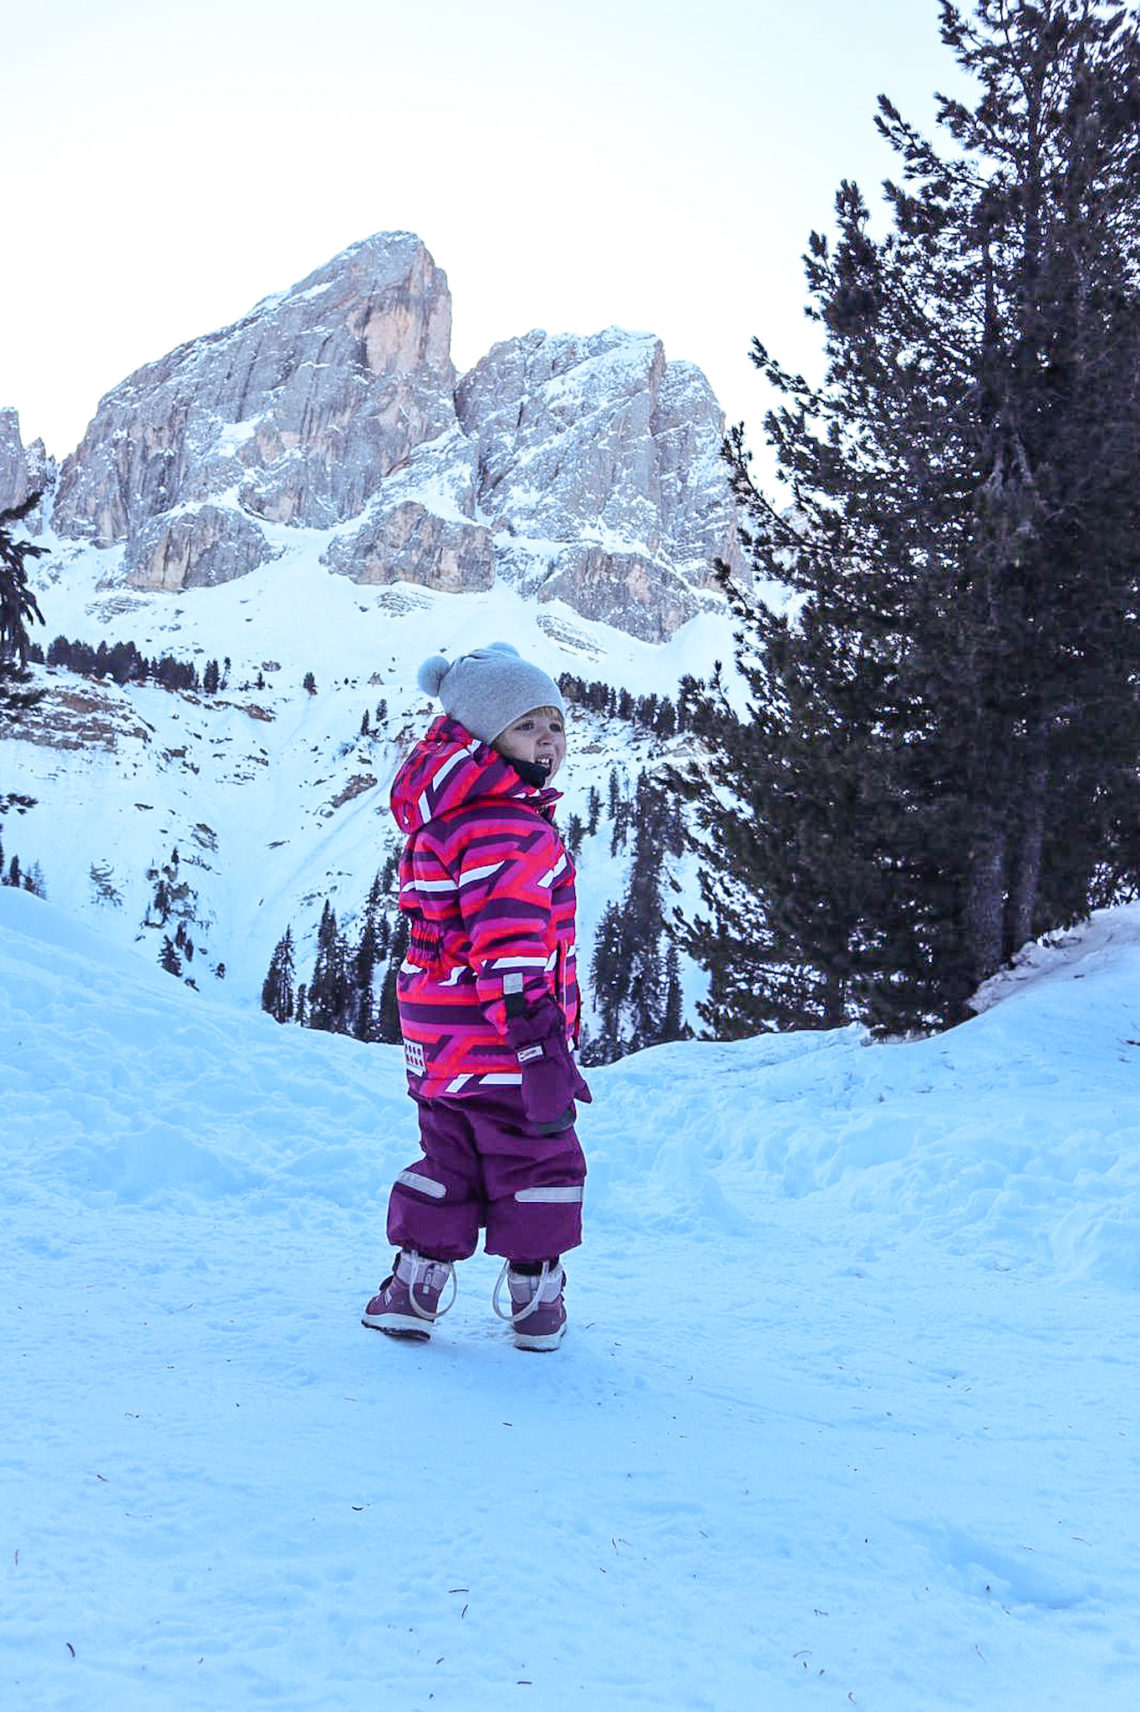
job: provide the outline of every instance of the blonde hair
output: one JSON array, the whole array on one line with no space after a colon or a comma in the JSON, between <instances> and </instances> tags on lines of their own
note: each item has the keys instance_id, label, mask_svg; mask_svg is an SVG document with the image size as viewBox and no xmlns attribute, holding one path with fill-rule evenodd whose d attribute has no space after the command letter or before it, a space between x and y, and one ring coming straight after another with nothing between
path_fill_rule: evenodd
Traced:
<instances>
[{"instance_id":1,"label":"blonde hair","mask_svg":"<svg viewBox=\"0 0 1140 1712\"><path fill-rule=\"evenodd\" d=\"M517 723L534 715L546 715L557 719L565 729L566 717L563 710L552 705L548 704L526 710L511 721L509 725L492 740L491 747L497 750L502 739Z\"/></svg>"}]
</instances>

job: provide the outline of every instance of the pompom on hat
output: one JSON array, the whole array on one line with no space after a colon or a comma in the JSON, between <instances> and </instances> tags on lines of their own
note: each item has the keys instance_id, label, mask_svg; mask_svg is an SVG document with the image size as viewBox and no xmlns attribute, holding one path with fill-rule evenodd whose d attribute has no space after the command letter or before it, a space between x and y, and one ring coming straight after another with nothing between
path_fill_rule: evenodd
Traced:
<instances>
[{"instance_id":1,"label":"pompom on hat","mask_svg":"<svg viewBox=\"0 0 1140 1712\"><path fill-rule=\"evenodd\" d=\"M499 641L451 660L441 655L432 656L422 664L417 675L418 686L427 694L438 697L445 712L474 736L489 745L519 717L539 707L552 707L565 717L565 704L557 684L541 669L523 660L513 646Z\"/></svg>"}]
</instances>

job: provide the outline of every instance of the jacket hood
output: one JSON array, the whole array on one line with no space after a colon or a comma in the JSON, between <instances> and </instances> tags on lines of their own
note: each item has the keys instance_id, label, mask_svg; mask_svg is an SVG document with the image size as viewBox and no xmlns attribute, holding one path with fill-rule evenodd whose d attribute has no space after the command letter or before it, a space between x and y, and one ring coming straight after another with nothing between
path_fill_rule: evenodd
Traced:
<instances>
[{"instance_id":1,"label":"jacket hood","mask_svg":"<svg viewBox=\"0 0 1140 1712\"><path fill-rule=\"evenodd\" d=\"M398 769L391 789L390 804L396 821L404 834L410 834L432 820L477 802L507 798L529 801L539 812L549 812L562 794L553 788L527 785L513 765L489 745L475 738L456 721L444 715L436 720Z\"/></svg>"}]
</instances>

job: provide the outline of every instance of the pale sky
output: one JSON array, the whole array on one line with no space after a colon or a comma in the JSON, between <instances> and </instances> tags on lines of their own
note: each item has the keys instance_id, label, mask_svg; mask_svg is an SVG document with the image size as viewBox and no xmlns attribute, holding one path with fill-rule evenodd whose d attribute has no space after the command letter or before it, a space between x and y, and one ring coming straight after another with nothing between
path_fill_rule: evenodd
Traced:
<instances>
[{"instance_id":1,"label":"pale sky","mask_svg":"<svg viewBox=\"0 0 1140 1712\"><path fill-rule=\"evenodd\" d=\"M757 444L767 397L746 356L754 332L789 364L810 367L820 339L805 321L801 257L812 228L831 230L834 193L842 177L856 177L873 205L894 161L872 125L879 91L929 129L935 89L960 88L954 62L939 41L937 0L340 0L337 5L298 0L39 0L5 10L0 124L5 250L0 279L0 403L18 408L25 442L41 435L59 458L75 447L103 392L176 345L235 320L270 292L287 288L356 240L383 229L417 232L448 276L453 299L453 361L464 370L498 341L533 329L587 334L612 324L659 335L669 358L695 361L708 376L731 422L743 418Z\"/></svg>"}]
</instances>

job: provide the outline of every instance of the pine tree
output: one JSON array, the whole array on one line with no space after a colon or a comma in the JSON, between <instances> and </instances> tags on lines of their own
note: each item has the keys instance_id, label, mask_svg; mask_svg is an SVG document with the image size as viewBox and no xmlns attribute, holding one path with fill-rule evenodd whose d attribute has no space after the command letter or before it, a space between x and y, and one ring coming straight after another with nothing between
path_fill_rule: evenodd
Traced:
<instances>
[{"instance_id":1,"label":"pine tree","mask_svg":"<svg viewBox=\"0 0 1140 1712\"><path fill-rule=\"evenodd\" d=\"M14 526L23 522L43 497L37 491L15 507L0 511L0 708L14 717L39 700L38 694L18 687L26 683L30 639L28 625L34 621L45 623L36 599L28 585L27 560L43 555L48 549L27 541L15 541L12 532Z\"/></svg>"},{"instance_id":2,"label":"pine tree","mask_svg":"<svg viewBox=\"0 0 1140 1712\"><path fill-rule=\"evenodd\" d=\"M601 1028L583 1049L584 1062L609 1063L627 1053L680 1036L682 1004L676 947L663 951L666 930L662 893L667 842L664 831L674 812L671 802L644 772L639 777L632 812L634 839L628 881L622 900L607 907L596 934L590 975Z\"/></svg>"},{"instance_id":3,"label":"pine tree","mask_svg":"<svg viewBox=\"0 0 1140 1712\"><path fill-rule=\"evenodd\" d=\"M379 1005L374 989L375 975L381 960L381 928L383 901L381 878L377 873L369 892L360 937L351 960L350 975L353 998L352 1032L358 1040L369 1041L377 1038Z\"/></svg>"},{"instance_id":4,"label":"pine tree","mask_svg":"<svg viewBox=\"0 0 1140 1712\"><path fill-rule=\"evenodd\" d=\"M308 993L308 1027L333 1033L347 1033L350 1029L350 986L347 949L330 902L326 898L318 931L315 965Z\"/></svg>"},{"instance_id":5,"label":"pine tree","mask_svg":"<svg viewBox=\"0 0 1140 1712\"><path fill-rule=\"evenodd\" d=\"M675 707L671 699L666 696L657 711L653 724L654 731L659 738L666 740L674 736L677 731L677 715Z\"/></svg>"},{"instance_id":6,"label":"pine tree","mask_svg":"<svg viewBox=\"0 0 1140 1712\"><path fill-rule=\"evenodd\" d=\"M568 854L576 863L579 859L581 846L585 833L585 828L580 816L573 812L567 821L563 840Z\"/></svg>"},{"instance_id":7,"label":"pine tree","mask_svg":"<svg viewBox=\"0 0 1140 1712\"><path fill-rule=\"evenodd\" d=\"M630 1050L638 1050L661 1040L666 1003L662 943L665 927L662 899L662 885L665 850L662 833L666 805L660 791L643 772L638 779L634 811L635 834L629 881L622 914L630 973L628 1002L630 1017L627 1037Z\"/></svg>"},{"instance_id":8,"label":"pine tree","mask_svg":"<svg viewBox=\"0 0 1140 1712\"><path fill-rule=\"evenodd\" d=\"M610 859L625 851L633 809L633 805L630 799L620 794L620 789L616 789L617 775L615 770L611 774L610 804L611 820Z\"/></svg>"},{"instance_id":9,"label":"pine tree","mask_svg":"<svg viewBox=\"0 0 1140 1712\"><path fill-rule=\"evenodd\" d=\"M675 940L671 940L668 947L665 970L666 988L666 998L659 1039L663 1042L688 1038L690 1032L684 1023L683 1010L684 1009L679 950Z\"/></svg>"},{"instance_id":10,"label":"pine tree","mask_svg":"<svg viewBox=\"0 0 1140 1712\"><path fill-rule=\"evenodd\" d=\"M296 1006L293 983L295 973L293 944L291 927L287 927L285 933L274 949L261 992L261 1008L282 1024L289 1022L293 1019Z\"/></svg>"},{"instance_id":11,"label":"pine tree","mask_svg":"<svg viewBox=\"0 0 1140 1712\"><path fill-rule=\"evenodd\" d=\"M164 877L159 875L156 882L155 893L145 919L145 925L165 925L171 914L171 898L169 881ZM148 871L148 877L155 877L155 870Z\"/></svg>"},{"instance_id":12,"label":"pine tree","mask_svg":"<svg viewBox=\"0 0 1140 1712\"><path fill-rule=\"evenodd\" d=\"M586 1064L613 1062L622 1055L621 1026L621 1008L628 991L628 972L622 928L622 912L617 902L606 907L596 932L591 967L591 981L595 1006L600 1018L600 1036L583 1044L582 1057Z\"/></svg>"},{"instance_id":13,"label":"pine tree","mask_svg":"<svg viewBox=\"0 0 1140 1712\"><path fill-rule=\"evenodd\" d=\"M857 186L840 186L836 243L813 233L806 262L811 314L826 338L827 380L814 391L755 343L753 360L783 400L766 425L794 505L781 515L752 482L742 429L729 441L737 492L750 510L753 553L762 575L789 583L803 598L795 620L774 616L736 593L741 665L753 694L751 718L734 721L722 699L705 699L724 736L711 781L741 799L727 815L697 782L707 848L709 915L690 940L714 969L709 1018L721 1027L827 1023L858 1015L891 1029L958 1019L975 987L1032 936L1072 921L1139 872L1140 633L1140 52L1135 21L1095 0L979 0L971 21L944 2L941 36L979 90L973 106L942 98L939 115L956 148L941 155L881 97L878 126L901 160L901 182L887 185L893 229L876 240Z\"/></svg>"},{"instance_id":14,"label":"pine tree","mask_svg":"<svg viewBox=\"0 0 1140 1712\"><path fill-rule=\"evenodd\" d=\"M400 1044L402 1037L398 1007L397 982L398 974L408 950L410 939L410 930L408 916L401 910L393 931L388 963L382 986L376 1037L380 1041L391 1044Z\"/></svg>"}]
</instances>

